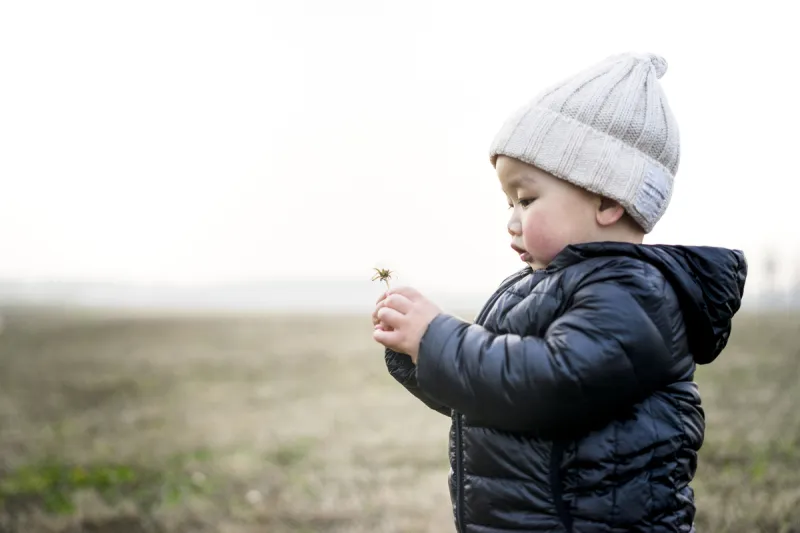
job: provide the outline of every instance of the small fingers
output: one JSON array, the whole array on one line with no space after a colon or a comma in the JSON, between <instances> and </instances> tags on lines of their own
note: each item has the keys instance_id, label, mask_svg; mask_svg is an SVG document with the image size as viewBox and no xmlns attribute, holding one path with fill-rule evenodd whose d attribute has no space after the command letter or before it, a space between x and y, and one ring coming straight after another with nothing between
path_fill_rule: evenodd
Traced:
<instances>
[{"instance_id":1,"label":"small fingers","mask_svg":"<svg viewBox=\"0 0 800 533\"><path fill-rule=\"evenodd\" d=\"M398 350L401 342L401 336L399 332L382 330L376 329L373 333L373 339L379 343L391 349Z\"/></svg>"},{"instance_id":2,"label":"small fingers","mask_svg":"<svg viewBox=\"0 0 800 533\"><path fill-rule=\"evenodd\" d=\"M398 311L389 307L383 307L378 310L377 314L380 324L386 328L396 329L402 325L404 321L404 315Z\"/></svg>"},{"instance_id":3,"label":"small fingers","mask_svg":"<svg viewBox=\"0 0 800 533\"><path fill-rule=\"evenodd\" d=\"M390 290L388 293L390 295L401 295L412 301L422 297L422 294L414 288L406 286L401 286Z\"/></svg>"},{"instance_id":4,"label":"small fingers","mask_svg":"<svg viewBox=\"0 0 800 533\"><path fill-rule=\"evenodd\" d=\"M373 325L377 325L380 321L377 315L378 310L385 305L385 301L389 293L383 292L376 302L376 306L372 314L372 321Z\"/></svg>"},{"instance_id":5,"label":"small fingers","mask_svg":"<svg viewBox=\"0 0 800 533\"><path fill-rule=\"evenodd\" d=\"M381 305L395 310L403 314L410 312L414 305L412 301L402 294L390 294Z\"/></svg>"}]
</instances>

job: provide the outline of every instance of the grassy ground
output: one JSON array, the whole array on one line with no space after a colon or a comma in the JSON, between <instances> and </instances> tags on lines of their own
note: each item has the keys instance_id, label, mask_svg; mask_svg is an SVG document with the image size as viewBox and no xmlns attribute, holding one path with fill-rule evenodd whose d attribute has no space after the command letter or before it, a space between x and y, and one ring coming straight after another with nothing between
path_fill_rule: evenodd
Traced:
<instances>
[{"instance_id":1,"label":"grassy ground","mask_svg":"<svg viewBox=\"0 0 800 533\"><path fill-rule=\"evenodd\" d=\"M178 532L451 532L452 520L446 485L448 419L424 407L386 374L380 347L371 340L369 317L182 317L108 316L40 313L7 315L0 348L0 532L136 533L149 531ZM800 332L794 317L744 316L738 320L730 346L717 362L698 373L709 425L696 482L699 532L800 532Z\"/></svg>"}]
</instances>

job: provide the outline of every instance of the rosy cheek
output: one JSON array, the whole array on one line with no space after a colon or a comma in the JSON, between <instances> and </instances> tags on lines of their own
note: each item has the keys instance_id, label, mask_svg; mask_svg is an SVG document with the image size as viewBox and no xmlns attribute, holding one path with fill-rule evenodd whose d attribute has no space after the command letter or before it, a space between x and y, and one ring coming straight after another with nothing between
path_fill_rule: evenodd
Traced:
<instances>
[{"instance_id":1,"label":"rosy cheek","mask_svg":"<svg viewBox=\"0 0 800 533\"><path fill-rule=\"evenodd\" d=\"M548 262L563 248L561 232L566 228L559 227L543 212L532 212L524 219L523 238L526 249L533 255L536 260Z\"/></svg>"}]
</instances>

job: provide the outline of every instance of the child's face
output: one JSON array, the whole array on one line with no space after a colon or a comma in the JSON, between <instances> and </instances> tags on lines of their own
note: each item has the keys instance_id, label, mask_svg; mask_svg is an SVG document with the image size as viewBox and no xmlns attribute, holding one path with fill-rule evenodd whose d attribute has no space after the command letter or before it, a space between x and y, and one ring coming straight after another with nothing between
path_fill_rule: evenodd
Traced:
<instances>
[{"instance_id":1,"label":"child's face","mask_svg":"<svg viewBox=\"0 0 800 533\"><path fill-rule=\"evenodd\" d=\"M597 234L597 215L601 198L532 166L507 156L499 156L496 163L496 170L503 190L509 201L510 218L508 224L508 230L512 238L512 247L521 254L521 259L535 269L545 268L566 245L594 241Z\"/></svg>"}]
</instances>

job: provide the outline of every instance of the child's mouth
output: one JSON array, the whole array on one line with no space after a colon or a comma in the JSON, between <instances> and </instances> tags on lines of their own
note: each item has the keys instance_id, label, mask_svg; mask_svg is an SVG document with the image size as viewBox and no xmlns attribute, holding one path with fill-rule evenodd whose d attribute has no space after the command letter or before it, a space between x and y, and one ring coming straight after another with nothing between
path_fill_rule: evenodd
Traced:
<instances>
[{"instance_id":1,"label":"child's mouth","mask_svg":"<svg viewBox=\"0 0 800 533\"><path fill-rule=\"evenodd\" d=\"M516 252L519 254L521 260L524 262L528 263L532 261L532 257L531 256L528 252L521 248L516 246L513 244L511 244L511 248Z\"/></svg>"}]
</instances>

